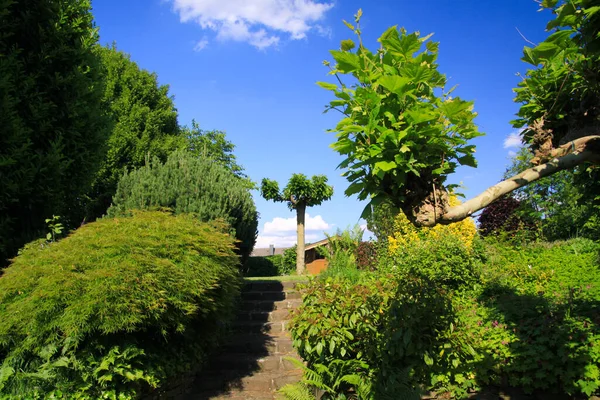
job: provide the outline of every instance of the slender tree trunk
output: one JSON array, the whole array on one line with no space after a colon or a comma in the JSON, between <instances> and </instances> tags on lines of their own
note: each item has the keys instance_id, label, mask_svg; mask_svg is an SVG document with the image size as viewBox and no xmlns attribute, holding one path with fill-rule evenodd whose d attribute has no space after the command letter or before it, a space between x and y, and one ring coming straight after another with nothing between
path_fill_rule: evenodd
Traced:
<instances>
[{"instance_id":1,"label":"slender tree trunk","mask_svg":"<svg viewBox=\"0 0 600 400\"><path fill-rule=\"evenodd\" d=\"M299 202L296 206L297 218L297 257L296 270L298 275L304 274L305 268L305 214L306 206L303 202Z\"/></svg>"}]
</instances>

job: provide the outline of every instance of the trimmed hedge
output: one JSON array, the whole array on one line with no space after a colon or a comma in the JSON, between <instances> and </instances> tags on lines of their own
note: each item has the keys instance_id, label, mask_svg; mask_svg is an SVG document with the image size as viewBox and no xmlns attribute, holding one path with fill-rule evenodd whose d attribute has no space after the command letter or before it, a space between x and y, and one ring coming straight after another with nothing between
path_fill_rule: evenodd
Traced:
<instances>
[{"instance_id":1,"label":"trimmed hedge","mask_svg":"<svg viewBox=\"0 0 600 400\"><path fill-rule=\"evenodd\" d=\"M103 219L83 226L70 236L56 243L35 242L28 245L6 270L0 280L0 398L14 399L53 396L57 398L111 398L128 399L156 387L172 376L183 373L202 363L219 338L225 322L230 318L240 288L234 242L221 225L201 223L194 217L182 214L175 216L161 212L135 212L132 217Z\"/></svg>"},{"instance_id":2,"label":"trimmed hedge","mask_svg":"<svg viewBox=\"0 0 600 400\"><path fill-rule=\"evenodd\" d=\"M263 257L259 256L255 257L249 257L244 265L244 275L248 277L259 277L280 276L289 275L295 272L295 257L293 258L294 263L290 262L289 257L286 258L284 255L275 255L271 256L267 256Z\"/></svg>"}]
</instances>

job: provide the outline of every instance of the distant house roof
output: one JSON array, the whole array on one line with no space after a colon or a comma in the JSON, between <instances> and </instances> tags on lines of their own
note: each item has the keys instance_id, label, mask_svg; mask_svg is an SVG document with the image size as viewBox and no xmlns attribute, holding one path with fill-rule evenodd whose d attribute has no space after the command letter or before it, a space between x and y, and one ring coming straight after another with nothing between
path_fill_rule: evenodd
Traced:
<instances>
[{"instance_id":1,"label":"distant house roof","mask_svg":"<svg viewBox=\"0 0 600 400\"><path fill-rule=\"evenodd\" d=\"M269 248L255 248L251 254L250 256L253 257L265 257L271 255L271 249ZM274 250L274 254L277 255L282 255L287 248L275 248Z\"/></svg>"},{"instance_id":2,"label":"distant house roof","mask_svg":"<svg viewBox=\"0 0 600 400\"><path fill-rule=\"evenodd\" d=\"M305 245L305 251L308 250L327 244L329 240L328 238L321 240L316 242Z\"/></svg>"}]
</instances>

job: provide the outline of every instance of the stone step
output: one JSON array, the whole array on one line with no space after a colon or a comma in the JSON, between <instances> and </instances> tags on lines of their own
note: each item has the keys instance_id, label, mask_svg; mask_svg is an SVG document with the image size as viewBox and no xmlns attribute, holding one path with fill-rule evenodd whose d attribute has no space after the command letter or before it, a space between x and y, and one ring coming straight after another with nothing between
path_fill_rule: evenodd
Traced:
<instances>
[{"instance_id":1,"label":"stone step","mask_svg":"<svg viewBox=\"0 0 600 400\"><path fill-rule=\"evenodd\" d=\"M289 324L289 320L282 320L284 321L272 322L246 321L237 321L233 323L232 328L233 331L238 333L257 334L255 333L272 334L276 334L286 332Z\"/></svg>"},{"instance_id":2,"label":"stone step","mask_svg":"<svg viewBox=\"0 0 600 400\"><path fill-rule=\"evenodd\" d=\"M255 374L261 372L279 372L297 369L297 366L287 359L289 356L275 355L269 355L262 357L258 357L241 353L224 353L210 359L210 371L247 371Z\"/></svg>"},{"instance_id":3,"label":"stone step","mask_svg":"<svg viewBox=\"0 0 600 400\"><path fill-rule=\"evenodd\" d=\"M257 355L272 354L272 355L279 354L295 354L295 350L293 347L293 341L287 335L282 335L246 334L244 333L231 336L227 343L220 348L222 352L259 354Z\"/></svg>"},{"instance_id":4,"label":"stone step","mask_svg":"<svg viewBox=\"0 0 600 400\"><path fill-rule=\"evenodd\" d=\"M281 373L259 372L252 375L241 377L235 380L231 380L229 384L220 388L205 386L199 386L194 394L194 399L209 399L213 400L230 399L249 399L258 400L279 398L276 391L286 384L298 382L301 378L302 374L301 370L292 370ZM209 381L214 382L219 379L217 376L207 375L204 381L208 383Z\"/></svg>"},{"instance_id":5,"label":"stone step","mask_svg":"<svg viewBox=\"0 0 600 400\"><path fill-rule=\"evenodd\" d=\"M284 300L279 301L265 300L245 300L240 303L240 309L246 311L270 311L282 309L291 309L298 308L302 303L302 299L297 299L289 300Z\"/></svg>"},{"instance_id":6,"label":"stone step","mask_svg":"<svg viewBox=\"0 0 600 400\"><path fill-rule=\"evenodd\" d=\"M288 300L301 299L301 293L296 291L250 291L246 292L242 292L241 295L242 300L262 300L279 301Z\"/></svg>"},{"instance_id":7,"label":"stone step","mask_svg":"<svg viewBox=\"0 0 600 400\"><path fill-rule=\"evenodd\" d=\"M308 281L300 281L296 282L288 281L275 281L265 280L263 281L246 281L242 287L242 291L246 292L251 291L284 291L291 290L295 289L298 284L302 284Z\"/></svg>"},{"instance_id":8,"label":"stone step","mask_svg":"<svg viewBox=\"0 0 600 400\"><path fill-rule=\"evenodd\" d=\"M285 320L290 319L290 313L288 309L280 309L282 310L266 311L255 311L245 312L243 311L238 313L236 319L238 321L249 321L272 322L276 322Z\"/></svg>"}]
</instances>

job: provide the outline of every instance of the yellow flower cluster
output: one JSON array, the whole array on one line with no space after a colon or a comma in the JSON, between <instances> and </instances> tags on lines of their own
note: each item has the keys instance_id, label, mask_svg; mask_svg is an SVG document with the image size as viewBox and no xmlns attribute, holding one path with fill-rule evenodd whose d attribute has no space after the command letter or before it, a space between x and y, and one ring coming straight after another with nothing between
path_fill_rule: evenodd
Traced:
<instances>
[{"instance_id":1,"label":"yellow flower cluster","mask_svg":"<svg viewBox=\"0 0 600 400\"><path fill-rule=\"evenodd\" d=\"M394 253L409 244L421 241L434 240L451 235L457 237L470 249L477 231L474 221L470 218L448 225L437 225L431 228L424 227L419 229L413 225L401 211L394 219L394 235L388 238L390 252ZM450 195L450 206L455 206L460 204L460 200L457 199L455 195Z\"/></svg>"}]
</instances>

